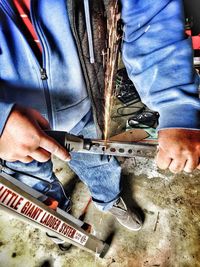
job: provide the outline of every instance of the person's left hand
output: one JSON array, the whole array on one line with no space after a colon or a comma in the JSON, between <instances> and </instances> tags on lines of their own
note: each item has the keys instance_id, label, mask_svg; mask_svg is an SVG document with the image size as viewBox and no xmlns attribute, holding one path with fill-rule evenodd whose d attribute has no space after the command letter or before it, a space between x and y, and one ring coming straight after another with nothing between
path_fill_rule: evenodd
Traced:
<instances>
[{"instance_id":1,"label":"person's left hand","mask_svg":"<svg viewBox=\"0 0 200 267\"><path fill-rule=\"evenodd\" d=\"M159 136L158 140L159 144L159 149L157 154L156 159L157 164L160 169L169 169L171 172L176 173L183 171L187 172L191 172L196 169L200 169L200 130L178 129L163 129L159 131Z\"/></svg>"}]
</instances>

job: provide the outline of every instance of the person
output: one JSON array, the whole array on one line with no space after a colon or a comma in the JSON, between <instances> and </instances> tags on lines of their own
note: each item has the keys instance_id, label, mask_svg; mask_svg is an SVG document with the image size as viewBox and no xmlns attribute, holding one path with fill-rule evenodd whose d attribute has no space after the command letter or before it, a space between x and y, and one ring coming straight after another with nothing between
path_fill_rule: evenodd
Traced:
<instances>
[{"instance_id":1,"label":"person","mask_svg":"<svg viewBox=\"0 0 200 267\"><path fill-rule=\"evenodd\" d=\"M163 0L149 3L149 1L123 1L122 17L125 25L125 33L123 49L123 57L129 76L134 83L144 103L150 108L159 112L160 116L158 130L158 135L159 149L156 159L157 165L162 169L169 169L172 173L177 173L183 170L186 172L191 172L196 169L200 169L200 163L199 159L200 155L200 118L199 83L199 77L193 67L193 55L191 39L186 37L185 32L185 21L183 9L183 1L177 0Z\"/></svg>"},{"instance_id":2,"label":"person","mask_svg":"<svg viewBox=\"0 0 200 267\"><path fill-rule=\"evenodd\" d=\"M1 0L0 6L0 157L9 168L12 175L30 186L57 199L61 208L67 210L69 206L69 199L65 194L62 186L52 171L51 155L55 155L68 163L72 169L89 188L95 205L101 210L110 211L122 225L132 230L139 230L142 224L142 220L135 210L131 210L122 200L120 183L121 169L116 159L91 155L84 155L80 153L69 153L53 139L46 134L44 130L49 129L62 130L92 138L100 137L103 127L102 119L104 99L103 100L104 74L102 52L104 48L106 35L105 11L109 8L109 1L85 1L71 0L66 1L32 0ZM122 48L123 59L129 75L135 84L144 103L160 113L159 130L159 151L157 155L158 166L163 169L169 168L173 172L185 171L189 172L199 168L199 146L200 142L199 127L199 114L200 108L198 94L198 78L193 69L191 44L184 34L184 20L181 0L160 0L156 2L121 0L122 12L122 18L124 25L124 38Z\"/></svg>"}]
</instances>

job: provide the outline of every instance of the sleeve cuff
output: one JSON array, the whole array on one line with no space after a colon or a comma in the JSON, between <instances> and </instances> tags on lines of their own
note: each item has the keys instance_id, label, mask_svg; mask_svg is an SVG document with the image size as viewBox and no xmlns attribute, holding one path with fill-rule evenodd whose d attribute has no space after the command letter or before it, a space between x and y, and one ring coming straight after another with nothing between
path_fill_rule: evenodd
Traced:
<instances>
[{"instance_id":1,"label":"sleeve cuff","mask_svg":"<svg viewBox=\"0 0 200 267\"><path fill-rule=\"evenodd\" d=\"M197 130L195 129L200 129L200 106L198 107L191 106L190 104L184 104L180 106L169 106L159 110L160 117L159 121L158 130L169 128L179 128L192 129Z\"/></svg>"}]
</instances>

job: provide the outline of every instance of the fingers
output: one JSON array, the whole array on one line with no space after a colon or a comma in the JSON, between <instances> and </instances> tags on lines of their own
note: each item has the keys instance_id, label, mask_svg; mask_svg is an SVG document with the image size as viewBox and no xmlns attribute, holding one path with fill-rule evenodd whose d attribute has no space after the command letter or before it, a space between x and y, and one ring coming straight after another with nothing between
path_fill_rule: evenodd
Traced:
<instances>
[{"instance_id":1,"label":"fingers","mask_svg":"<svg viewBox=\"0 0 200 267\"><path fill-rule=\"evenodd\" d=\"M159 149L159 150L156 157L156 162L158 167L163 170L169 169L172 173L177 173L182 171L185 166L186 162L186 160L184 159L180 159L180 157L177 161L177 159L173 159L167 156L167 153L165 152L161 149Z\"/></svg>"},{"instance_id":2,"label":"fingers","mask_svg":"<svg viewBox=\"0 0 200 267\"><path fill-rule=\"evenodd\" d=\"M17 160L22 162L25 163L29 163L33 161L35 159L31 158L33 157L28 156L21 158L20 158ZM16 160L15 159L15 161L16 161Z\"/></svg>"},{"instance_id":3,"label":"fingers","mask_svg":"<svg viewBox=\"0 0 200 267\"><path fill-rule=\"evenodd\" d=\"M169 167L172 160L172 158L168 157L166 153L161 149L159 149L157 154L156 159L157 166L161 169L165 170L169 168L167 167Z\"/></svg>"},{"instance_id":4,"label":"fingers","mask_svg":"<svg viewBox=\"0 0 200 267\"><path fill-rule=\"evenodd\" d=\"M59 144L52 138L47 135L43 132L41 136L40 141L39 147L30 154L33 159L40 162L44 162L50 159L51 155L52 154L65 161L69 161L70 159L70 155L66 150L65 148L64 148ZM50 129L50 126L48 121L36 110L32 110L34 117L37 122L43 130L46 129Z\"/></svg>"},{"instance_id":5,"label":"fingers","mask_svg":"<svg viewBox=\"0 0 200 267\"><path fill-rule=\"evenodd\" d=\"M41 162L45 162L50 158L51 154L53 154L62 160L70 160L70 156L66 149L64 148L53 139L44 133L43 129L50 129L49 124L47 120L37 111L33 109L29 109L17 106L15 106L12 111L7 121L0 139L0 158L9 161L16 161L18 160L25 163L28 163L34 160Z\"/></svg>"},{"instance_id":6,"label":"fingers","mask_svg":"<svg viewBox=\"0 0 200 267\"><path fill-rule=\"evenodd\" d=\"M19 161L25 163L29 163L33 161L34 159L33 158L29 156L26 156L24 157L11 158L7 158L6 161L9 162L14 162Z\"/></svg>"},{"instance_id":7,"label":"fingers","mask_svg":"<svg viewBox=\"0 0 200 267\"><path fill-rule=\"evenodd\" d=\"M51 157L51 153L50 153L42 148L39 148L37 149L31 153L30 154L29 156L33 159L39 162L44 162L48 161Z\"/></svg>"},{"instance_id":8,"label":"fingers","mask_svg":"<svg viewBox=\"0 0 200 267\"><path fill-rule=\"evenodd\" d=\"M37 122L42 129L50 129L50 127L49 123L37 110L33 109L31 109L31 112Z\"/></svg>"},{"instance_id":9,"label":"fingers","mask_svg":"<svg viewBox=\"0 0 200 267\"><path fill-rule=\"evenodd\" d=\"M193 155L195 156L187 158L185 157L178 157L172 158L168 157L166 152L161 149L160 148L157 154L156 159L157 166L161 169L165 170L168 169L173 173L178 173L182 171L184 171L188 173L190 173L196 169L200 169L199 158L200 157Z\"/></svg>"},{"instance_id":10,"label":"fingers","mask_svg":"<svg viewBox=\"0 0 200 267\"><path fill-rule=\"evenodd\" d=\"M196 169L200 169L200 131L187 129L181 129L171 128L169 129L161 129L158 134L159 151L156 159L158 167L162 169L167 169L168 167L171 172L176 173L183 171L187 172L191 172Z\"/></svg>"},{"instance_id":11,"label":"fingers","mask_svg":"<svg viewBox=\"0 0 200 267\"><path fill-rule=\"evenodd\" d=\"M199 164L199 160L197 156L196 159L190 158L188 159L185 165L184 170L185 172L189 173L196 169L196 168L199 169L198 164Z\"/></svg>"},{"instance_id":12,"label":"fingers","mask_svg":"<svg viewBox=\"0 0 200 267\"><path fill-rule=\"evenodd\" d=\"M10 159L6 161L12 162L19 161L25 163L29 163L33 161L34 160L38 161L39 162L44 162L48 161L51 157L51 154L43 149L41 148L39 148L29 154L28 156L23 157L19 157L16 159Z\"/></svg>"},{"instance_id":13,"label":"fingers","mask_svg":"<svg viewBox=\"0 0 200 267\"><path fill-rule=\"evenodd\" d=\"M16 161L20 161L24 163L29 163L35 160L39 162L44 162L48 161L51 157L51 153L52 154L64 161L68 161L71 159L69 154L66 149L59 144L52 138L42 133L39 139L41 141L35 147L23 148L22 147L22 152L19 154L13 154L11 158L7 157L6 161L12 162Z\"/></svg>"},{"instance_id":14,"label":"fingers","mask_svg":"<svg viewBox=\"0 0 200 267\"><path fill-rule=\"evenodd\" d=\"M52 138L44 134L40 141L40 147L54 155L64 161L69 161L71 159L70 155L66 149L64 148L59 144Z\"/></svg>"},{"instance_id":15,"label":"fingers","mask_svg":"<svg viewBox=\"0 0 200 267\"><path fill-rule=\"evenodd\" d=\"M198 170L200 170L200 163L197 167Z\"/></svg>"},{"instance_id":16,"label":"fingers","mask_svg":"<svg viewBox=\"0 0 200 267\"><path fill-rule=\"evenodd\" d=\"M180 160L173 159L170 165L169 166L169 170L173 173L178 173L182 171L184 171L188 173L190 173L194 171L196 169L200 169L200 163L198 166L198 158L194 159L196 158L190 158L188 159L178 159Z\"/></svg>"},{"instance_id":17,"label":"fingers","mask_svg":"<svg viewBox=\"0 0 200 267\"><path fill-rule=\"evenodd\" d=\"M186 160L185 159L181 159L177 160L178 159L173 159L170 164L169 166L169 170L173 173L177 173L181 172L184 168L186 163Z\"/></svg>"}]
</instances>

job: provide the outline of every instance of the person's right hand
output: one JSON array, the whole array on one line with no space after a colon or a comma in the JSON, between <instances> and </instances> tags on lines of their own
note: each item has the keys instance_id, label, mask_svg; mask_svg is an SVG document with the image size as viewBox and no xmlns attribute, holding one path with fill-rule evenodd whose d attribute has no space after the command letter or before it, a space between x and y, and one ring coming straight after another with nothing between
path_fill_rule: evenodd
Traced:
<instances>
[{"instance_id":1,"label":"person's right hand","mask_svg":"<svg viewBox=\"0 0 200 267\"><path fill-rule=\"evenodd\" d=\"M4 160L12 162L17 160L24 163L28 163L34 160L41 162L45 162L49 160L52 154L56 156L62 160L66 161L70 160L70 156L66 149L59 144L52 138L47 135L43 130L50 128L48 122L39 112L35 110L22 107L16 105L12 110L5 125L2 135L0 137L0 157Z\"/></svg>"}]
</instances>

